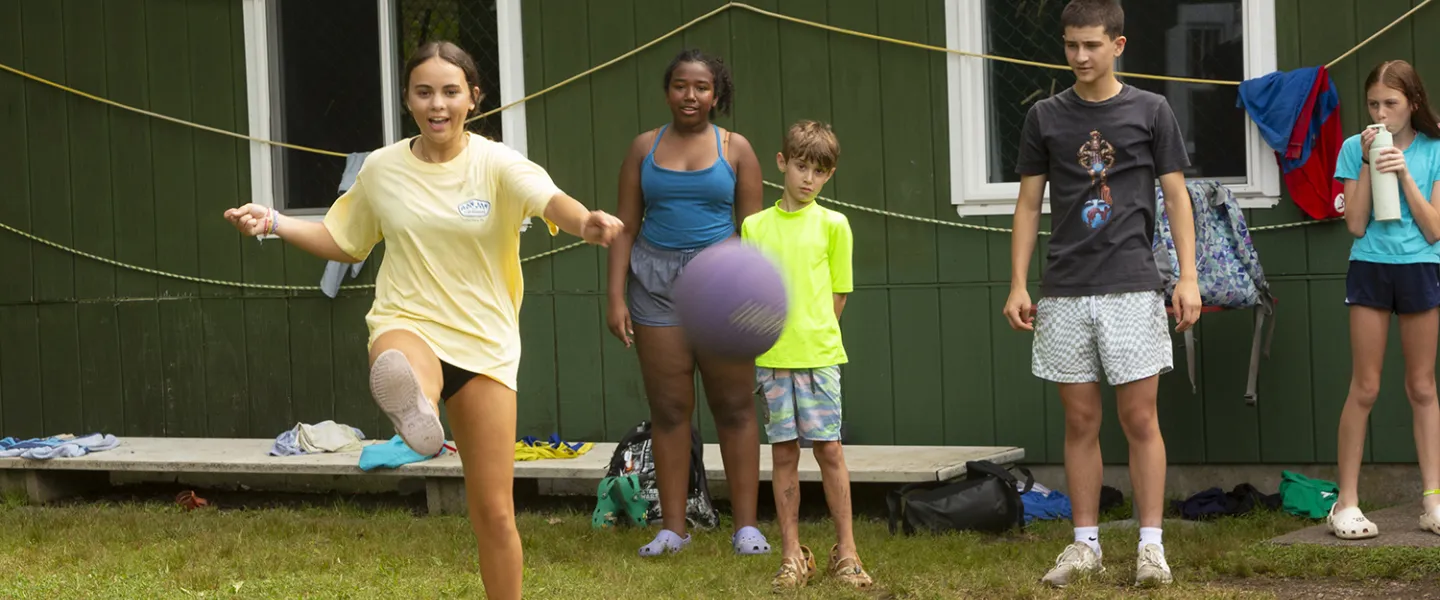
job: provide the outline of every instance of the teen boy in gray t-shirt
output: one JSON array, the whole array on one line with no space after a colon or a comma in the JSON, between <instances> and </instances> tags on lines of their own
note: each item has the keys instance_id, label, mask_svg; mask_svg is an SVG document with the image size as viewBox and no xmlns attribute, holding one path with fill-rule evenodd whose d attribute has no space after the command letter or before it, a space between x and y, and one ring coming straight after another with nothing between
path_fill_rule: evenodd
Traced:
<instances>
[{"instance_id":1,"label":"teen boy in gray t-shirt","mask_svg":"<svg viewBox=\"0 0 1440 600\"><path fill-rule=\"evenodd\" d=\"M1152 254L1156 205L1155 178L1160 178L1181 271L1173 302L1179 315L1178 331L1186 330L1198 320L1200 304L1195 268L1193 216L1181 169L1189 164L1176 119L1163 97L1120 83L1113 71L1114 60L1125 50L1123 11L1115 0L1073 0L1061 13L1067 58L1077 83L1061 94L1037 103L1027 114L1017 169L1022 178L1014 221L1011 292L1003 313L1014 329L1035 331L1031 369L1037 377L1057 383L1066 418L1065 464L1076 538L1042 580L1061 587L1081 576L1102 570L1097 517L1103 465L1098 439L1101 417L1100 376L1116 387L1117 409L1130 446L1130 469L1140 527L1135 581L1141 584L1166 584L1172 581L1161 538L1166 460L1156 412L1158 376L1173 369L1173 356L1160 276ZM1026 279L1038 229L1042 192L1049 181L1052 231L1040 302L1033 320Z\"/></svg>"},{"instance_id":2,"label":"teen boy in gray t-shirt","mask_svg":"<svg viewBox=\"0 0 1440 600\"><path fill-rule=\"evenodd\" d=\"M1050 187L1052 233L1041 292L1044 297L1085 296L1160 290L1163 284L1152 253L1156 206L1155 177L1190 166L1176 118L1163 97L1122 83L1117 95L1095 102L1085 100L1073 88L1038 103L1029 111L1024 126L1017 171L1022 176L1046 176Z\"/></svg>"}]
</instances>

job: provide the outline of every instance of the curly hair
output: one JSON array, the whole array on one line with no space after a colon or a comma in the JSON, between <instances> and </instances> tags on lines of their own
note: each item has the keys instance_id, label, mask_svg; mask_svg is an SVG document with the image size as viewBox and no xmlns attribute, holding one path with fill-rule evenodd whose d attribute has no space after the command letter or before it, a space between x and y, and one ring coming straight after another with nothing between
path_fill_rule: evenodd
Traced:
<instances>
[{"instance_id":1,"label":"curly hair","mask_svg":"<svg viewBox=\"0 0 1440 600\"><path fill-rule=\"evenodd\" d=\"M667 68L664 74L662 89L668 89L675 69L683 63L696 63L705 65L712 73L716 100L709 117L714 117L716 113L729 115L734 93L734 86L729 68L719 56L709 55L698 49L687 49L677 54Z\"/></svg>"}]
</instances>

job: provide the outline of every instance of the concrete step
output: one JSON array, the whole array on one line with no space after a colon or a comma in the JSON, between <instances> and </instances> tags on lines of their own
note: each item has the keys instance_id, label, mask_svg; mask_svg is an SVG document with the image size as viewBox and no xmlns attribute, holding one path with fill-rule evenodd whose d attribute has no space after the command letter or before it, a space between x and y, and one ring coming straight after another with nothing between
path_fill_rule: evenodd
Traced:
<instances>
[{"instance_id":1,"label":"concrete step","mask_svg":"<svg viewBox=\"0 0 1440 600\"><path fill-rule=\"evenodd\" d=\"M463 512L463 471L459 456L453 453L393 469L385 468L363 471L358 466L360 451L279 457L268 454L274 440L268 439L123 437L116 448L79 457L38 460L0 457L0 487L22 490L34 502L46 502L108 483L108 473L245 474L271 475L412 477L425 479L432 513ZM947 479L964 475L966 461L987 460L1006 466L1024 459L1024 449L1016 447L916 446L877 446L849 445L843 448L852 483L899 484ZM536 479L547 489L590 490L604 475L616 443L596 443L585 455L569 459L549 459L515 462L515 479ZM705 444L704 451L707 479L723 487L725 472L718 444ZM810 449L802 449L799 470L800 481L820 482L821 471ZM772 481L771 446L760 446L760 480Z\"/></svg>"}]
</instances>

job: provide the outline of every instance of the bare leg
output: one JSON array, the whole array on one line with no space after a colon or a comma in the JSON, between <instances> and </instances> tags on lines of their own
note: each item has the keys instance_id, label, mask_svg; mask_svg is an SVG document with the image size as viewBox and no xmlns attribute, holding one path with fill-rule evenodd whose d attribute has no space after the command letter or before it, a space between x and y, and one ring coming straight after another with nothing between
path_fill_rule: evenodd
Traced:
<instances>
[{"instance_id":1,"label":"bare leg","mask_svg":"<svg viewBox=\"0 0 1440 600\"><path fill-rule=\"evenodd\" d=\"M1158 388L1158 375L1123 385L1117 387L1117 406L1121 423L1129 443L1129 462L1136 512L1141 527L1158 528L1162 526L1164 501L1164 485L1166 473L1166 451L1158 423L1156 408L1156 399Z\"/></svg>"},{"instance_id":2,"label":"bare leg","mask_svg":"<svg viewBox=\"0 0 1440 600\"><path fill-rule=\"evenodd\" d=\"M1414 435L1424 491L1440 488L1440 407L1437 403L1437 394L1435 378L1435 365L1437 345L1437 331L1440 327L1440 311L1433 309L1426 312L1400 316L1400 328L1405 361L1407 394L1412 407ZM1425 511L1431 511L1440 505L1440 496L1427 496L1423 498Z\"/></svg>"},{"instance_id":3,"label":"bare leg","mask_svg":"<svg viewBox=\"0 0 1440 600\"><path fill-rule=\"evenodd\" d=\"M635 330L636 346L651 412L653 451L664 528L683 538L688 530L685 518L688 490L691 438L691 419L694 407L694 356L679 327L652 327L636 325Z\"/></svg>"},{"instance_id":4,"label":"bare leg","mask_svg":"<svg viewBox=\"0 0 1440 600\"><path fill-rule=\"evenodd\" d=\"M818 441L813 443L813 452L821 471L826 500L836 531L839 558L859 558L853 534L853 521L850 488L850 479L841 442L837 441Z\"/></svg>"},{"instance_id":5,"label":"bare leg","mask_svg":"<svg viewBox=\"0 0 1440 600\"><path fill-rule=\"evenodd\" d=\"M1059 384L1059 392L1065 411L1066 430L1064 455L1067 484L1072 504L1072 522L1075 527L1092 527L1098 525L1099 497L1103 479L1103 465L1098 436L1101 428L1101 396L1098 382L1075 384Z\"/></svg>"},{"instance_id":6,"label":"bare leg","mask_svg":"<svg viewBox=\"0 0 1440 600\"><path fill-rule=\"evenodd\" d=\"M1364 448L1368 418L1377 398L1390 319L1389 312L1369 307L1350 306L1350 333L1352 357L1352 378L1347 399L1341 414L1338 438L1338 483L1339 493L1336 510L1358 506L1358 479Z\"/></svg>"},{"instance_id":7,"label":"bare leg","mask_svg":"<svg viewBox=\"0 0 1440 600\"><path fill-rule=\"evenodd\" d=\"M516 523L513 493L514 457L514 442L516 434L516 395L514 391L487 377L480 376L474 378L447 401L458 452L463 466L469 517L477 543L482 578L488 599L521 599L523 572L523 551Z\"/></svg>"},{"instance_id":8,"label":"bare leg","mask_svg":"<svg viewBox=\"0 0 1440 600\"><path fill-rule=\"evenodd\" d=\"M709 406L716 425L736 529L756 525L759 478L760 439L755 404L755 367L752 361L730 361L702 355L697 355Z\"/></svg>"},{"instance_id":9,"label":"bare leg","mask_svg":"<svg viewBox=\"0 0 1440 600\"><path fill-rule=\"evenodd\" d=\"M772 445L773 469L773 487L777 513L777 520L781 530L783 548L782 558L801 558L801 544L799 540L798 517L800 498L798 467L800 449L798 439Z\"/></svg>"}]
</instances>

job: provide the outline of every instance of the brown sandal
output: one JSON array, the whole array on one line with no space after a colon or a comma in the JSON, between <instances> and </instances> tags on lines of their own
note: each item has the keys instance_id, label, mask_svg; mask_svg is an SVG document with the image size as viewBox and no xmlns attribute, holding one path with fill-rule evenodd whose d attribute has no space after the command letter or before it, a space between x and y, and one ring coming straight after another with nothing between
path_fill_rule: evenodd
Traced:
<instances>
[{"instance_id":1,"label":"brown sandal","mask_svg":"<svg viewBox=\"0 0 1440 600\"><path fill-rule=\"evenodd\" d=\"M865 571L859 557L838 558L838 543L831 548L828 572L834 577L846 584L858 588L866 588L872 585L873 581L869 574Z\"/></svg>"},{"instance_id":2,"label":"brown sandal","mask_svg":"<svg viewBox=\"0 0 1440 600\"><path fill-rule=\"evenodd\" d=\"M817 567L811 550L807 546L801 546L802 558L788 557L783 559L779 570L772 580L772 585L775 589L804 587L813 577Z\"/></svg>"}]
</instances>

